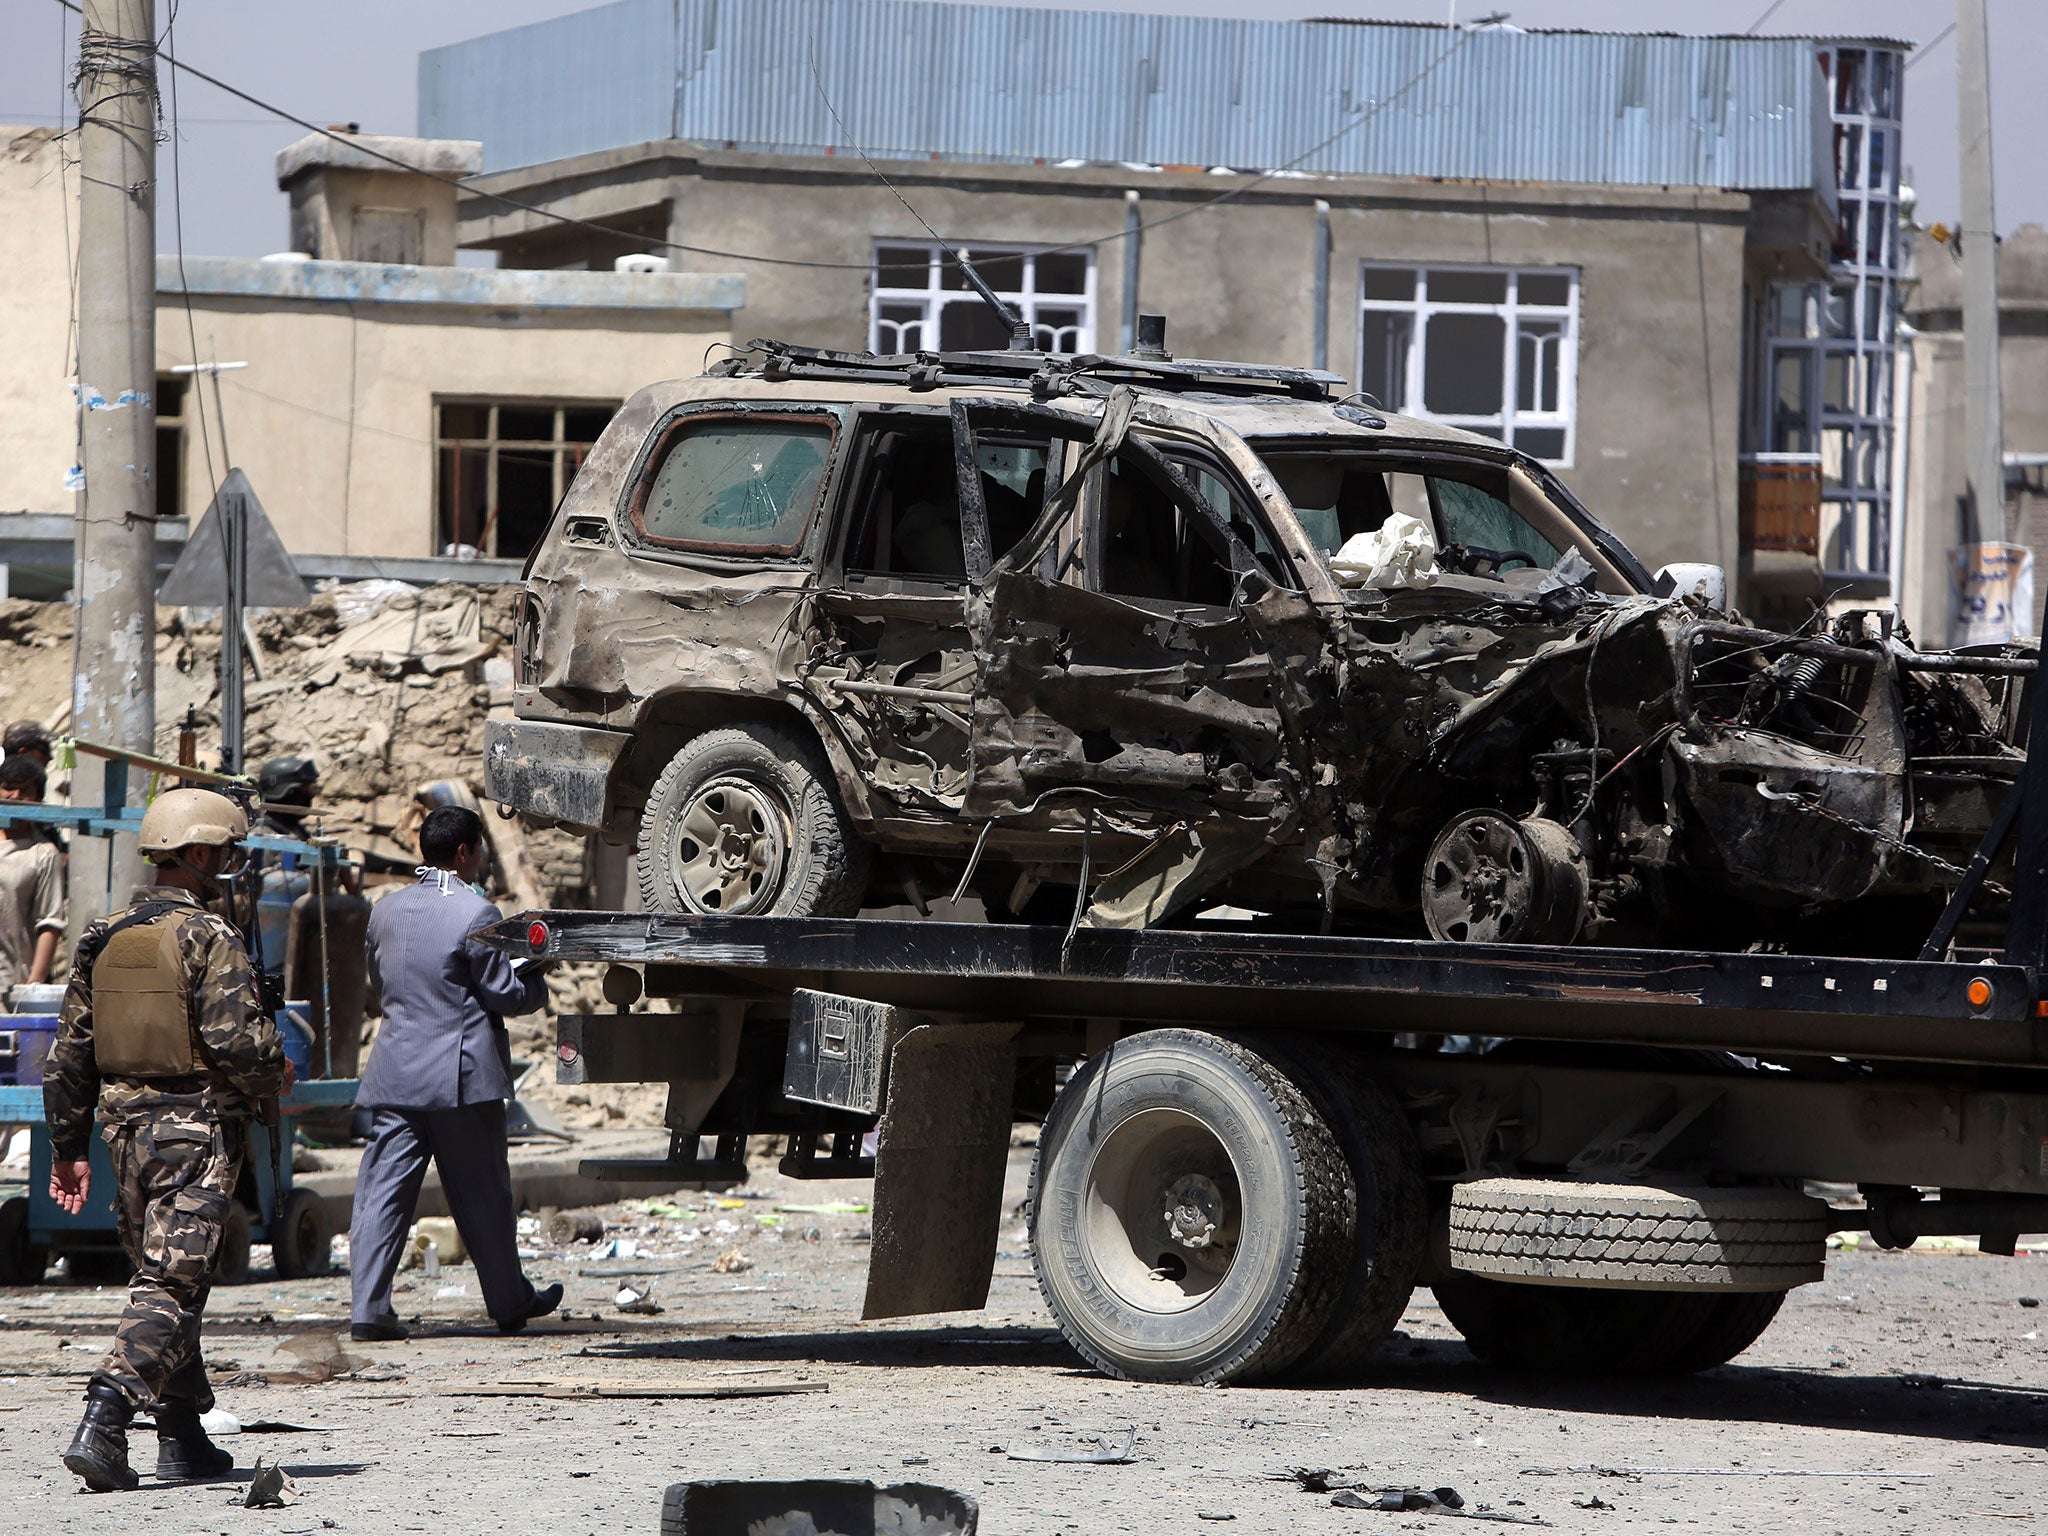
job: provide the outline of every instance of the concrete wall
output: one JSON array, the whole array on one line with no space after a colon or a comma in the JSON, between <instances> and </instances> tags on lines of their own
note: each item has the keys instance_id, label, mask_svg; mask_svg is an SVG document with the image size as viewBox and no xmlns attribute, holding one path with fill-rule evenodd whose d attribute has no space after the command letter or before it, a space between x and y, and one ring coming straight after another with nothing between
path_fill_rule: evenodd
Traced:
<instances>
[{"instance_id":1,"label":"concrete wall","mask_svg":"<svg viewBox=\"0 0 2048 1536\"><path fill-rule=\"evenodd\" d=\"M1333 203L1329 367L1355 374L1359 264L1363 259L1576 266L1581 271L1577 453L1563 477L1653 565L1686 558L1735 566L1740 345L1747 196L1641 188L1495 187L1373 178L1271 179L1175 172L894 162L882 168L928 222L950 238L1047 244L1096 241L1097 347L1114 350L1122 301L1125 189L1136 188L1148 223L1231 192L1236 199L1143 232L1139 307L1169 317L1169 347L1180 354L1298 365L1311 361L1315 199ZM866 348L870 256L875 239L929 239L918 220L862 166L806 157L719 153L667 141L479 179L479 185L584 218L639 228L650 205L667 204L670 241L738 253L777 252L844 266L783 267L669 250L679 269L745 270L749 294L733 333L857 350ZM618 245L469 195L462 202L461 243L496 249L505 267L608 264Z\"/></svg>"},{"instance_id":2,"label":"concrete wall","mask_svg":"<svg viewBox=\"0 0 2048 1536\"><path fill-rule=\"evenodd\" d=\"M731 338L725 306L736 302L745 284L726 276L501 273L471 269L391 268L349 263L270 263L188 258L194 328L206 359L246 361L249 367L220 375L227 442L289 549L361 556L428 556L434 549L434 400L438 395L614 404L650 381L698 373L708 346ZM188 327L172 264L159 273L158 350L162 367L189 360ZM197 518L212 494L194 411L188 411L186 512ZM216 468L225 471L215 437Z\"/></svg>"},{"instance_id":3,"label":"concrete wall","mask_svg":"<svg viewBox=\"0 0 2048 1536\"><path fill-rule=\"evenodd\" d=\"M50 129L0 127L0 274L0 420L0 512L71 513L78 498L64 487L65 473L77 462L70 282L66 247L76 250L76 170L61 171L59 149Z\"/></svg>"},{"instance_id":4,"label":"concrete wall","mask_svg":"<svg viewBox=\"0 0 2048 1536\"><path fill-rule=\"evenodd\" d=\"M1912 393L1906 488L1902 607L1907 622L1925 644L1945 641L1949 598L1946 550L1976 533L1964 530L1962 506L1967 484L1960 260L1916 233L1913 259L1918 281L1905 300L1905 318L1918 334L1911 338ZM2007 235L1998 249L2004 437L2007 453L2048 454L2048 229L2026 224ZM2035 550L2036 600L2032 632L2039 633L2048 592L2048 469L2025 469L2007 488L2008 537Z\"/></svg>"}]
</instances>

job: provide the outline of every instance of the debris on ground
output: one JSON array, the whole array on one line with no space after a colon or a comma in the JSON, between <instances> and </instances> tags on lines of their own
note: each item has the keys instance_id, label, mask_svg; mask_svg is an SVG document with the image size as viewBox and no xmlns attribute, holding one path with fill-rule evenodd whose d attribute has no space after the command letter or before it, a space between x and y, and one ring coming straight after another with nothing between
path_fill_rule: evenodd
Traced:
<instances>
[{"instance_id":1,"label":"debris on ground","mask_svg":"<svg viewBox=\"0 0 2048 1536\"><path fill-rule=\"evenodd\" d=\"M274 1384L318 1384L356 1373L373 1363L369 1358L348 1353L338 1332L315 1329L293 1335L280 1342L274 1353L291 1358L291 1365L263 1373L265 1379Z\"/></svg>"},{"instance_id":2,"label":"debris on ground","mask_svg":"<svg viewBox=\"0 0 2048 1536\"><path fill-rule=\"evenodd\" d=\"M637 1315L658 1315L667 1310L653 1298L653 1287L637 1288L630 1285L622 1285L616 1294L615 1305L619 1312Z\"/></svg>"},{"instance_id":3,"label":"debris on ground","mask_svg":"<svg viewBox=\"0 0 2048 1536\"><path fill-rule=\"evenodd\" d=\"M1119 1465L1133 1462L1137 1430L1133 1427L1080 1437L1082 1446L1093 1446L1094 1450L1036 1445L1011 1446L1005 1453L1010 1460L1062 1463Z\"/></svg>"},{"instance_id":4,"label":"debris on ground","mask_svg":"<svg viewBox=\"0 0 2048 1536\"><path fill-rule=\"evenodd\" d=\"M662 1531L721 1533L748 1532L764 1536L806 1536L810 1533L849 1531L900 1532L917 1536L974 1536L979 1523L976 1501L952 1490L916 1482L877 1488L872 1482L832 1479L755 1482L711 1480L672 1484L665 1490L661 1518Z\"/></svg>"},{"instance_id":5,"label":"debris on ground","mask_svg":"<svg viewBox=\"0 0 2048 1536\"><path fill-rule=\"evenodd\" d=\"M547 1234L549 1241L563 1247L575 1242L597 1242L603 1238L605 1229L603 1218L588 1210L556 1211L547 1222ZM679 1207L672 1212L660 1213L681 1216L685 1212Z\"/></svg>"},{"instance_id":6,"label":"debris on ground","mask_svg":"<svg viewBox=\"0 0 2048 1536\"><path fill-rule=\"evenodd\" d=\"M258 1457L246 1494L237 1503L246 1508L283 1508L296 1501L299 1492L279 1463L267 1464Z\"/></svg>"},{"instance_id":7,"label":"debris on ground","mask_svg":"<svg viewBox=\"0 0 2048 1536\"><path fill-rule=\"evenodd\" d=\"M755 1261L749 1257L740 1249L736 1247L723 1254L712 1263L712 1271L719 1274L743 1273L754 1268Z\"/></svg>"},{"instance_id":8,"label":"debris on ground","mask_svg":"<svg viewBox=\"0 0 2048 1536\"><path fill-rule=\"evenodd\" d=\"M746 1381L689 1379L660 1382L623 1382L606 1378L509 1380L447 1388L442 1395L479 1397L602 1398L658 1399L665 1398L733 1398L827 1392L826 1382L791 1378Z\"/></svg>"}]
</instances>

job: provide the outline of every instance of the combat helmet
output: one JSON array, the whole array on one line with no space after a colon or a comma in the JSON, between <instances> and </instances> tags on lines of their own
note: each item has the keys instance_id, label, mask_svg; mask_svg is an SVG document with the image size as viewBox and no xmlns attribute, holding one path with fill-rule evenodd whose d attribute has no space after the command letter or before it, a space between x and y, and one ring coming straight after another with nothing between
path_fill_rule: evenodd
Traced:
<instances>
[{"instance_id":1,"label":"combat helmet","mask_svg":"<svg viewBox=\"0 0 2048 1536\"><path fill-rule=\"evenodd\" d=\"M228 797L201 788L178 788L161 794L144 814L139 833L139 851L146 857L159 862L195 845L228 847L249 836L249 822L244 810Z\"/></svg>"}]
</instances>

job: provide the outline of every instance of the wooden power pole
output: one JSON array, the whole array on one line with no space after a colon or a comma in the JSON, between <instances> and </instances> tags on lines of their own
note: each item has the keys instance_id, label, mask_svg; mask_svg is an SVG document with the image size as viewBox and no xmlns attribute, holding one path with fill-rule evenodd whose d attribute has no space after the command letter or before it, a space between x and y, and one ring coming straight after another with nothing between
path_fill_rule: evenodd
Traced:
<instances>
[{"instance_id":1,"label":"wooden power pole","mask_svg":"<svg viewBox=\"0 0 2048 1536\"><path fill-rule=\"evenodd\" d=\"M77 80L81 177L77 300L79 417L85 488L76 532L76 633L72 717L75 736L149 753L154 747L155 365L155 211L158 108L153 0L84 0ZM141 873L132 836L114 841L80 837L73 852L73 927L99 913L111 891L117 904ZM96 799L100 788L82 763L77 793L82 802Z\"/></svg>"}]
</instances>

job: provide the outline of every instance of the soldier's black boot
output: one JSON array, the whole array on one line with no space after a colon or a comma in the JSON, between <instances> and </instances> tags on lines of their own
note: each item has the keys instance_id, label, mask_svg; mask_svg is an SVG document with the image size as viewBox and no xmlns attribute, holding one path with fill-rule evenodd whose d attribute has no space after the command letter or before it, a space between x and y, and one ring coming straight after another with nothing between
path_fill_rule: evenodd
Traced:
<instances>
[{"instance_id":1,"label":"soldier's black boot","mask_svg":"<svg viewBox=\"0 0 2048 1536\"><path fill-rule=\"evenodd\" d=\"M160 1403L155 1412L158 1440L156 1478L166 1481L205 1481L223 1478L235 1469L235 1457L211 1442L203 1429L198 1411L187 1403Z\"/></svg>"},{"instance_id":2,"label":"soldier's black boot","mask_svg":"<svg viewBox=\"0 0 2048 1536\"><path fill-rule=\"evenodd\" d=\"M66 1468L82 1478L91 1491L133 1490L140 1480L129 1464L126 1432L135 1412L127 1398L109 1383L94 1380L88 1388L83 1418L70 1446L62 1458Z\"/></svg>"}]
</instances>

